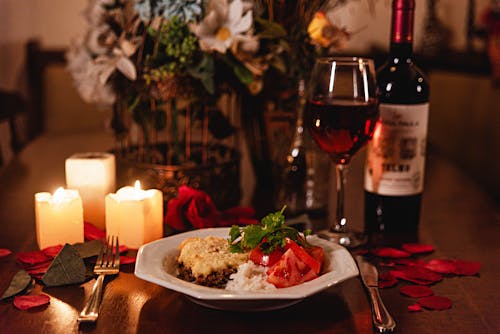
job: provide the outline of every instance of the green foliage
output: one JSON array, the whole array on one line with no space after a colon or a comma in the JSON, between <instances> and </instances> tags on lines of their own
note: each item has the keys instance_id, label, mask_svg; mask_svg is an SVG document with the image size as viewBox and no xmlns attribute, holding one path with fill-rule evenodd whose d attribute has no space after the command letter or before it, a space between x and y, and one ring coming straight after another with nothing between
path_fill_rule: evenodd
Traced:
<instances>
[{"instance_id":1,"label":"green foliage","mask_svg":"<svg viewBox=\"0 0 500 334\"><path fill-rule=\"evenodd\" d=\"M285 206L283 209L274 213L271 213L264 217L259 225L250 225L243 227L234 226L230 229L229 236L230 250L233 252L241 252L248 251L258 246L264 254L268 254L272 252L276 249L285 247L287 238L295 241L300 245L308 245L304 236L310 234L310 230L302 234L294 228L286 225L283 213Z\"/></svg>"}]
</instances>

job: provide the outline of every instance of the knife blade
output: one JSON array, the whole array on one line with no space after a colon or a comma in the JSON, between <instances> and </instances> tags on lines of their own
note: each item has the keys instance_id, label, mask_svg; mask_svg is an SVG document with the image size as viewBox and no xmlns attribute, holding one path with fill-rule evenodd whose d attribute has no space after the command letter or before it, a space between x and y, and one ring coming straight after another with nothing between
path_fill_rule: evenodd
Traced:
<instances>
[{"instance_id":1,"label":"knife blade","mask_svg":"<svg viewBox=\"0 0 500 334\"><path fill-rule=\"evenodd\" d=\"M392 332L396 326L394 319L390 315L381 298L378 289L378 271L375 266L367 261L361 256L356 256L356 260L362 281L368 293L371 305L373 325L379 333L383 333Z\"/></svg>"}]
</instances>

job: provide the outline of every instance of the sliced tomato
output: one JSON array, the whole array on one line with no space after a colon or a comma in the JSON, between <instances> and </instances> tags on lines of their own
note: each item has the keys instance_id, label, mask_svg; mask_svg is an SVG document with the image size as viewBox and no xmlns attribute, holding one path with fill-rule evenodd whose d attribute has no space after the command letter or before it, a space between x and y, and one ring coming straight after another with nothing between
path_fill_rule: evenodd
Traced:
<instances>
[{"instance_id":1,"label":"sliced tomato","mask_svg":"<svg viewBox=\"0 0 500 334\"><path fill-rule=\"evenodd\" d=\"M267 281L279 288L294 286L313 279L317 277L317 274L294 253L292 249L288 249L283 255L279 261L267 270L267 274L268 276Z\"/></svg>"},{"instance_id":2,"label":"sliced tomato","mask_svg":"<svg viewBox=\"0 0 500 334\"><path fill-rule=\"evenodd\" d=\"M303 247L299 246L296 242L288 238L287 237L285 249L291 249L295 254L299 258L317 274L319 274L321 270L322 260L320 261L306 251ZM321 251L316 250L318 257L321 257L319 253Z\"/></svg>"},{"instance_id":3,"label":"sliced tomato","mask_svg":"<svg viewBox=\"0 0 500 334\"><path fill-rule=\"evenodd\" d=\"M324 260L324 250L322 247L318 246L313 246L305 248L306 251L321 264L323 264Z\"/></svg>"},{"instance_id":4,"label":"sliced tomato","mask_svg":"<svg viewBox=\"0 0 500 334\"><path fill-rule=\"evenodd\" d=\"M249 255L249 259L256 264L264 266L271 266L278 262L282 256L284 252L284 251L278 248L269 254L264 254L260 248L260 245L251 250L251 251Z\"/></svg>"}]
</instances>

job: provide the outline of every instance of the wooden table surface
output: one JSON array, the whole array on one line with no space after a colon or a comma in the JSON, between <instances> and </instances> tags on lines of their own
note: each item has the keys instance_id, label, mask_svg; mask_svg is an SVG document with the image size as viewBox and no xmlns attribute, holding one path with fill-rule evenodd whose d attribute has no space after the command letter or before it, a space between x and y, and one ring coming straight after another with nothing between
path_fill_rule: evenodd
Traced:
<instances>
[{"instance_id":1,"label":"wooden table surface","mask_svg":"<svg viewBox=\"0 0 500 334\"><path fill-rule=\"evenodd\" d=\"M214 310L197 305L178 293L134 277L133 266L126 268L106 285L99 321L94 325L78 325L76 319L90 293L93 280L81 285L49 288L37 284L34 293L42 292L50 296L50 303L47 307L33 311L21 311L13 307L12 301L0 302L0 333L216 333L372 333L370 306L359 278L353 278L285 309L265 312L238 312ZM499 205L450 162L433 153L428 159L425 191L418 240L435 246L436 252L422 258L453 258L482 262L480 276L447 278L432 287L437 294L449 297L454 302L451 310L408 313L407 306L413 303L413 299L400 295L398 287L380 290L382 297L397 323L399 333L500 333L500 260L500 224ZM108 149L113 144L109 136L98 134L77 134L61 136L41 136L25 148L15 160L0 173L0 248L9 248L14 252L36 250L33 193L41 191L51 191L64 183L64 159L76 152ZM19 269L13 255L0 259L0 295L6 289L12 277ZM362 192L359 188L361 175L358 162L350 176L350 186L357 188L349 193L348 203L359 205ZM355 210L354 216L359 216L362 210Z\"/></svg>"}]
</instances>

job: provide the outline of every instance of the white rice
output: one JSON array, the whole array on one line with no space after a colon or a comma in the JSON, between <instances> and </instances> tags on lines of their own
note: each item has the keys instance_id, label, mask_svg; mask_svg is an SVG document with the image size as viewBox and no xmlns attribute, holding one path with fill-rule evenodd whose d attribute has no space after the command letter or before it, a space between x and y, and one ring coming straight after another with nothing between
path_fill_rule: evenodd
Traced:
<instances>
[{"instance_id":1,"label":"white rice","mask_svg":"<svg viewBox=\"0 0 500 334\"><path fill-rule=\"evenodd\" d=\"M240 265L237 272L231 275L229 280L226 286L226 290L239 291L271 290L276 288L275 286L267 281L266 267L254 264L252 261L249 261Z\"/></svg>"}]
</instances>

